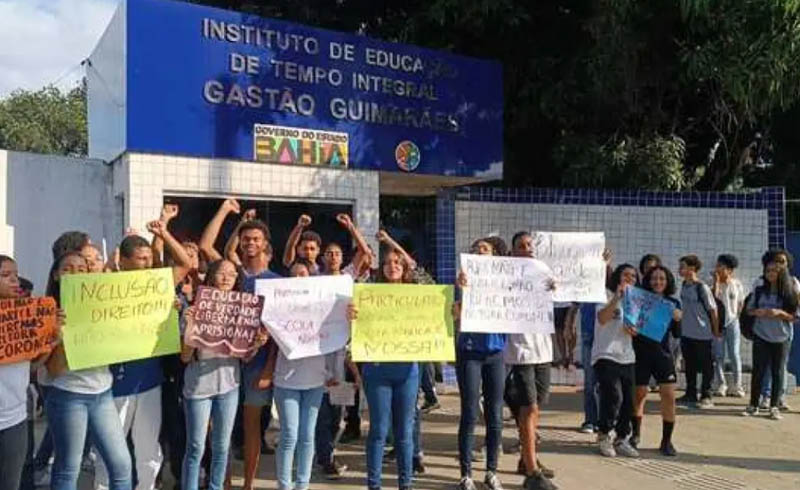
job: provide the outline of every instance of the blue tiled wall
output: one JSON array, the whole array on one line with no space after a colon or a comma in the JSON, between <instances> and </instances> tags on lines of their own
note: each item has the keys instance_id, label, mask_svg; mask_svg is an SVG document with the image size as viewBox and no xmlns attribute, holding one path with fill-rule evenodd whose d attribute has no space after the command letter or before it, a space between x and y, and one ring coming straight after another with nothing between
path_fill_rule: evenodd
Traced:
<instances>
[{"instance_id":1,"label":"blue tiled wall","mask_svg":"<svg viewBox=\"0 0 800 490\"><path fill-rule=\"evenodd\" d=\"M526 189L476 186L441 191L437 196L435 219L436 277L439 283L452 283L455 278L455 201L560 204L626 206L645 207L664 207L738 209L766 209L768 213L768 247L785 247L786 240L785 223L785 190L781 187L770 187L747 192L734 193L720 192L673 192L630 190L566 189L530 188Z\"/></svg>"}]
</instances>

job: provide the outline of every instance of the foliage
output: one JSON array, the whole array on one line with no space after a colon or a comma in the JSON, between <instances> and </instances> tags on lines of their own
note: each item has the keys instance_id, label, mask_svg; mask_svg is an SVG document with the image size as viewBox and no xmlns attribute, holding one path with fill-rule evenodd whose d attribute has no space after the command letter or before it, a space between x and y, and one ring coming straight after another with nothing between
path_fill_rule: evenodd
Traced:
<instances>
[{"instance_id":1,"label":"foliage","mask_svg":"<svg viewBox=\"0 0 800 490\"><path fill-rule=\"evenodd\" d=\"M35 91L17 90L4 99L0 99L0 148L11 150L58 154L74 156L82 156L87 154L86 86L82 83L71 90L64 92L52 86Z\"/></svg>"}]
</instances>

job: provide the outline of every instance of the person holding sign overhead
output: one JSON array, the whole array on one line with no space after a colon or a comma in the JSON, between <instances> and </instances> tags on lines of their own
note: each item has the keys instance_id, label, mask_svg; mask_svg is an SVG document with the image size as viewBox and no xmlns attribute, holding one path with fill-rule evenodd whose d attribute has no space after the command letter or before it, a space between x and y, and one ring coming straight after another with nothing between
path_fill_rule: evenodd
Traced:
<instances>
[{"instance_id":1,"label":"person holding sign overhead","mask_svg":"<svg viewBox=\"0 0 800 490\"><path fill-rule=\"evenodd\" d=\"M630 444L637 449L640 440L641 426L650 378L653 377L660 388L660 393L662 420L662 438L659 449L664 456L676 456L677 453L672 443L672 435L676 419L676 397L675 393L677 378L674 358L671 353L670 338L680 338L680 323L682 316L680 308L680 302L672 297L676 292L676 285L674 277L670 270L660 264L649 268L642 281L642 286L646 290L660 296L675 306L669 325L665 330L660 342L645 335L637 335L632 339L636 359L635 372L636 390Z\"/></svg>"},{"instance_id":2,"label":"person holding sign overhead","mask_svg":"<svg viewBox=\"0 0 800 490\"><path fill-rule=\"evenodd\" d=\"M126 435L131 434L138 481L137 490L154 490L163 457L159 440L162 417L162 394L161 387L164 377L160 358L146 358L122 363L110 366L114 376L113 391L115 404ZM162 240L176 265L172 267L173 284L180 284L192 268L192 260L181 245L168 230L164 222L156 220L147 224L148 231ZM120 271L134 271L153 268L153 252L149 243L139 235L129 235L120 243ZM95 484L97 489L106 489L108 484L108 477L104 465L98 465Z\"/></svg>"},{"instance_id":3,"label":"person holding sign overhead","mask_svg":"<svg viewBox=\"0 0 800 490\"><path fill-rule=\"evenodd\" d=\"M54 461L50 486L55 490L76 490L86 439L91 431L92 442L102 461L108 469L110 488L117 490L129 490L132 484L131 459L124 436L123 429L112 395L113 377L107 366L69 371L64 348L59 345L47 361L44 382L47 386L46 411L54 446ZM84 274L88 272L88 262L77 251L67 253L54 262L48 282L46 294L55 298L61 304L61 279L70 274Z\"/></svg>"},{"instance_id":4,"label":"person holding sign overhead","mask_svg":"<svg viewBox=\"0 0 800 490\"><path fill-rule=\"evenodd\" d=\"M638 451L630 445L628 438L630 431L633 403L635 354L632 343L632 338L635 334L635 327L624 324L622 301L627 289L634 286L638 281L636 268L629 264L622 264L615 269L609 282L608 303L602 307L598 305L594 342L592 353L592 363L595 375L599 385L599 427L598 442L600 453L608 457L619 455L630 457L639 457ZM616 431L616 436L612 441L612 430Z\"/></svg>"},{"instance_id":5,"label":"person holding sign overhead","mask_svg":"<svg viewBox=\"0 0 800 490\"><path fill-rule=\"evenodd\" d=\"M550 387L550 365L553 360L553 346L551 334L532 333L528 334L509 334L504 354L504 362L512 367L506 382L506 394L510 389L517 394L515 402L519 405L517 412L517 424L519 428L521 455L526 477L523 485L526 490L550 490L558 488L550 479L554 476L553 471L543 466L537 457L536 446L536 433L541 405L548 400ZM533 238L529 232L522 231L515 234L512 240L512 256L525 257L533 258L534 250Z\"/></svg>"},{"instance_id":6,"label":"person holding sign overhead","mask_svg":"<svg viewBox=\"0 0 800 490\"><path fill-rule=\"evenodd\" d=\"M459 455L461 475L458 490L475 490L476 486L472 479L472 457L475 425L480 410L479 399L482 392L486 424L486 473L484 482L490 490L502 490L502 485L497 475L498 455L502 442L503 421L502 417L505 368L503 353L506 342L506 335L499 333L459 333L457 343L457 358L456 369L461 405L461 413L458 434ZM494 255L495 251L491 243L483 239L478 239L472 244L470 252L479 255ZM468 285L468 277L462 272L458 276L457 286L459 290Z\"/></svg>"}]
</instances>

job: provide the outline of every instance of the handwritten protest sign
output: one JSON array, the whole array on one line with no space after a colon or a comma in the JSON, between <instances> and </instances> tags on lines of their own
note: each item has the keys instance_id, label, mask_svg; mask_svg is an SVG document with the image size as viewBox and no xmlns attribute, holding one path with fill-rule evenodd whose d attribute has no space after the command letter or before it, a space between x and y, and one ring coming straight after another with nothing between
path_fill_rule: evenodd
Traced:
<instances>
[{"instance_id":1,"label":"handwritten protest sign","mask_svg":"<svg viewBox=\"0 0 800 490\"><path fill-rule=\"evenodd\" d=\"M546 263L552 270L556 278L556 288L553 300L559 302L584 302L605 303L607 299L605 291L606 273L606 265L603 259L603 252L605 248L605 238L603 233L555 232L533 232L534 257Z\"/></svg>"},{"instance_id":2,"label":"handwritten protest sign","mask_svg":"<svg viewBox=\"0 0 800 490\"><path fill-rule=\"evenodd\" d=\"M554 332L552 292L548 290L548 282L553 277L549 267L541 261L534 259L460 254L461 269L467 278L467 286L463 288L461 319L461 331L466 332L501 333L534 333L549 334Z\"/></svg>"},{"instance_id":3,"label":"handwritten protest sign","mask_svg":"<svg viewBox=\"0 0 800 490\"><path fill-rule=\"evenodd\" d=\"M65 275L61 280L61 304L65 311L67 320L62 332L69 369L76 370L106 365L125 361L159 356L179 352L180 344L177 312L174 307L175 295L172 270L168 268L113 273Z\"/></svg>"},{"instance_id":4,"label":"handwritten protest sign","mask_svg":"<svg viewBox=\"0 0 800 490\"><path fill-rule=\"evenodd\" d=\"M0 364L13 363L32 359L51 350L51 344L56 334L56 304L54 298L43 297L41 298L31 298L0 300Z\"/></svg>"},{"instance_id":5,"label":"handwritten protest sign","mask_svg":"<svg viewBox=\"0 0 800 490\"><path fill-rule=\"evenodd\" d=\"M321 276L263 280L256 280L256 294L264 297L265 301L262 319L284 355L289 359L296 359L326 354L343 348L347 344L350 334L350 326L347 316L347 309L352 300L353 282L350 275Z\"/></svg>"},{"instance_id":6,"label":"handwritten protest sign","mask_svg":"<svg viewBox=\"0 0 800 490\"><path fill-rule=\"evenodd\" d=\"M188 345L232 357L245 357L256 340L258 333L266 330L261 321L264 298L253 294L234 291L228 291L202 286L198 288L193 310L192 329L187 340Z\"/></svg>"},{"instance_id":7,"label":"handwritten protest sign","mask_svg":"<svg viewBox=\"0 0 800 490\"><path fill-rule=\"evenodd\" d=\"M357 362L372 361L380 362L419 361L455 361L454 332L452 318L453 287L436 285L386 284L356 284L354 290L354 302L358 310L358 317L352 326L352 343L351 348L353 360Z\"/></svg>"},{"instance_id":8,"label":"handwritten protest sign","mask_svg":"<svg viewBox=\"0 0 800 490\"><path fill-rule=\"evenodd\" d=\"M639 335L643 335L657 342L661 342L672 320L672 315L675 308L674 304L661 296L637 287L628 287L623 298L623 311L624 323L637 329Z\"/></svg>"}]
</instances>

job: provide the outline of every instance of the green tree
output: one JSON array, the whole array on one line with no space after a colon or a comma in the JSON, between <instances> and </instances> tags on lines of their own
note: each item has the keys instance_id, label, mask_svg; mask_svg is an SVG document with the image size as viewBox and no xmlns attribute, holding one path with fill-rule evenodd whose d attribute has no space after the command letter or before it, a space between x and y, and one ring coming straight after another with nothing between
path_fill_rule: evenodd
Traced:
<instances>
[{"instance_id":1,"label":"green tree","mask_svg":"<svg viewBox=\"0 0 800 490\"><path fill-rule=\"evenodd\" d=\"M16 90L0 101L0 149L75 156L83 156L87 154L86 83L82 83L68 91L63 91L51 86L36 91Z\"/></svg>"}]
</instances>

